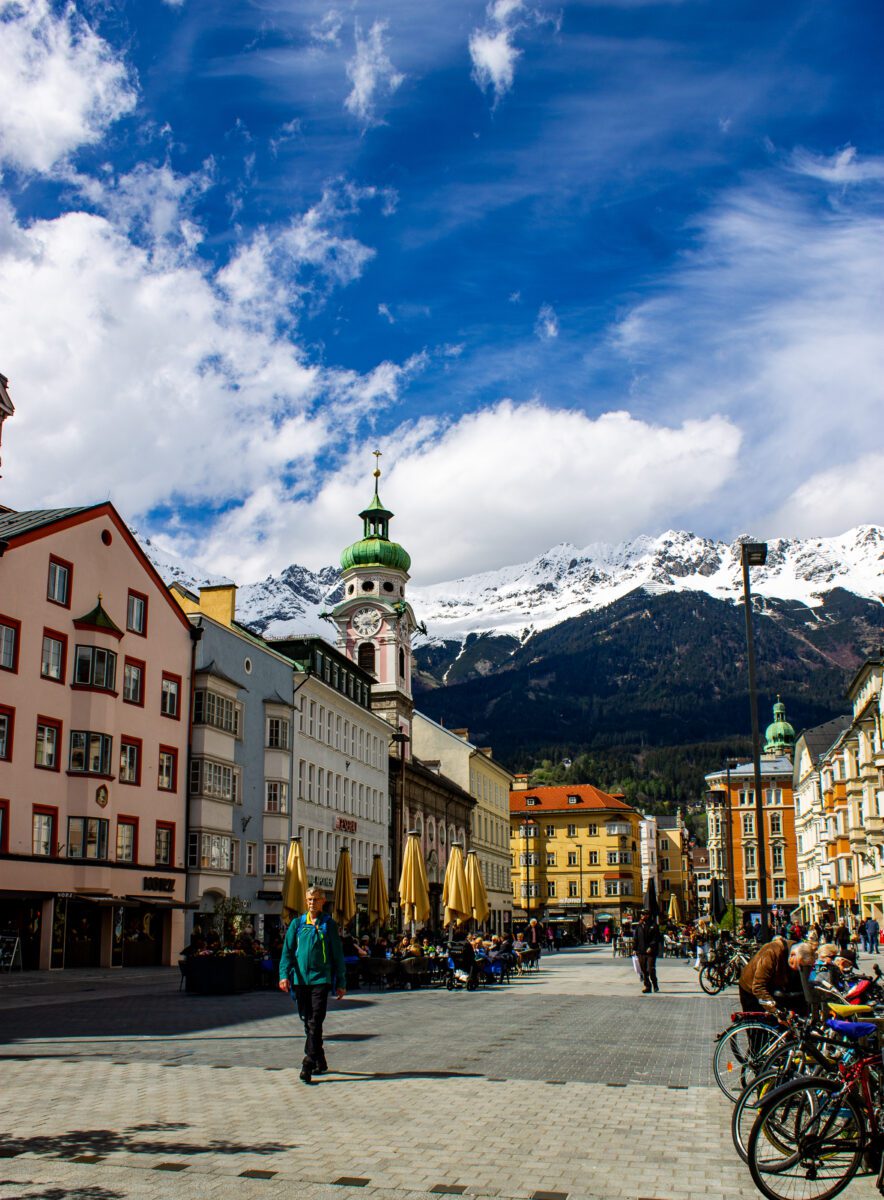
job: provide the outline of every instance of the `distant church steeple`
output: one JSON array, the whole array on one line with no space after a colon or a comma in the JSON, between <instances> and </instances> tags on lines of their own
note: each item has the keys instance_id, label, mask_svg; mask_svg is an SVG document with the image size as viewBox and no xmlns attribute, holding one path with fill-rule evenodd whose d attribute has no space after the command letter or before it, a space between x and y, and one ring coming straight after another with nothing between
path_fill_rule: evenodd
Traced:
<instances>
[{"instance_id":1,"label":"distant church steeple","mask_svg":"<svg viewBox=\"0 0 884 1200\"><path fill-rule=\"evenodd\" d=\"M338 629L338 644L350 659L375 676L376 683L372 689L372 708L397 730L410 734L413 711L411 676L411 638L417 627L415 616L405 596L411 562L410 556L400 544L390 540L389 527L394 514L382 504L379 493L381 451L375 450L376 466L374 472L374 494L369 504L359 515L363 523L363 536L344 550L341 557L344 597L333 609L331 615Z\"/></svg>"},{"instance_id":2,"label":"distant church steeple","mask_svg":"<svg viewBox=\"0 0 884 1200\"><path fill-rule=\"evenodd\" d=\"M773 707L773 721L766 729L764 752L770 754L791 756L795 741L795 731L793 727L786 719L786 708L779 695Z\"/></svg>"}]
</instances>

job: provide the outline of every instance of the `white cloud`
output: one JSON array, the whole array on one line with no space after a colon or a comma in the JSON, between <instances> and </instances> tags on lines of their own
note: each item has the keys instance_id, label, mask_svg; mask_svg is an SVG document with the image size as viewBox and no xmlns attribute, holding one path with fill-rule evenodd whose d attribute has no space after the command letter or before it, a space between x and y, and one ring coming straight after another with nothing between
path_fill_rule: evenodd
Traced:
<instances>
[{"instance_id":1,"label":"white cloud","mask_svg":"<svg viewBox=\"0 0 884 1200\"><path fill-rule=\"evenodd\" d=\"M386 319L391 325L396 323L395 319L389 307L386 303L379 303L377 308L378 314Z\"/></svg>"},{"instance_id":2,"label":"white cloud","mask_svg":"<svg viewBox=\"0 0 884 1200\"><path fill-rule=\"evenodd\" d=\"M789 536L819 536L834 535L862 524L884 524L884 452L871 452L817 472L800 485L769 520L769 529L786 531Z\"/></svg>"},{"instance_id":3,"label":"white cloud","mask_svg":"<svg viewBox=\"0 0 884 1200\"><path fill-rule=\"evenodd\" d=\"M559 334L559 326L557 314L551 305L545 303L539 308L535 324L535 333L542 340L549 340L556 339Z\"/></svg>"},{"instance_id":4,"label":"white cloud","mask_svg":"<svg viewBox=\"0 0 884 1200\"><path fill-rule=\"evenodd\" d=\"M315 484L317 456L340 453L366 418L395 400L404 381L422 367L421 355L402 365L383 362L364 374L323 365L297 343L291 304L314 302L325 290L353 280L372 252L331 227L365 195L338 183L279 235L267 230L251 243L252 261L243 250L226 270L212 276L184 238L168 236L182 224L173 210L176 195L186 212L192 182L166 178L163 169L152 177L142 172L124 178L118 198L106 189L99 198L113 216L70 212L56 219L20 225L7 203L0 203L0 327L4 332L4 369L15 385L17 412L4 457L5 494L18 508L79 504L110 496L127 516L141 519L157 505L210 507L273 491L283 499ZM126 216L152 233L137 245L123 229ZM249 294L249 264L258 278ZM260 272L276 269L274 281Z\"/></svg>"},{"instance_id":5,"label":"white cloud","mask_svg":"<svg viewBox=\"0 0 884 1200\"><path fill-rule=\"evenodd\" d=\"M884 180L884 156L859 159L855 147L849 145L830 156L815 155L803 149L796 150L791 157L791 167L800 174L827 182L845 185Z\"/></svg>"},{"instance_id":6,"label":"white cloud","mask_svg":"<svg viewBox=\"0 0 884 1200\"><path fill-rule=\"evenodd\" d=\"M403 82L404 76L393 67L385 49L386 21L374 21L367 36L363 37L359 23L355 22L354 33L356 51L354 57L347 62L346 71L352 87L345 101L345 108L366 127L380 123L375 111L379 99L391 96Z\"/></svg>"},{"instance_id":7,"label":"white cloud","mask_svg":"<svg viewBox=\"0 0 884 1200\"><path fill-rule=\"evenodd\" d=\"M133 109L137 98L127 66L70 3L58 8L45 0L0 0L0 26L3 48L3 67L0 73L0 161L26 172L46 173L81 145L98 143L110 124Z\"/></svg>"},{"instance_id":8,"label":"white cloud","mask_svg":"<svg viewBox=\"0 0 884 1200\"><path fill-rule=\"evenodd\" d=\"M283 230L260 229L247 241L240 245L230 263L218 273L218 283L237 307L242 319L265 325L284 320L287 312L298 310L307 300L322 301L331 288L352 283L374 255L374 251L343 232L344 219L356 211L361 203L380 198L385 212L389 211L389 195L375 188L358 188L338 180L326 187L320 200L305 213L297 216Z\"/></svg>"},{"instance_id":9,"label":"white cloud","mask_svg":"<svg viewBox=\"0 0 884 1200\"><path fill-rule=\"evenodd\" d=\"M473 66L473 73L476 83L483 91L492 88L497 101L513 86L516 63L521 54L512 41L512 31L508 28L487 28L473 31L469 40L469 50Z\"/></svg>"},{"instance_id":10,"label":"white cloud","mask_svg":"<svg viewBox=\"0 0 884 1200\"><path fill-rule=\"evenodd\" d=\"M741 470L742 485L706 521L726 534L758 524L764 513L786 513L787 498L797 496L788 511L796 517L808 501L800 486L811 476L835 466L848 476L864 451L880 442L880 414L884 409L884 340L881 336L881 314L884 310L884 218L865 189L849 189L830 204L824 179L817 190L795 185L790 171L768 173L725 195L697 224L692 248L671 276L658 282L655 297L626 312L612 333L612 344L637 376L631 403L670 416L701 415L710 410L734 415L747 434ZM867 510L846 523L883 518L872 492ZM776 533L793 532L779 522ZM840 515L834 525L846 527Z\"/></svg>"},{"instance_id":11,"label":"white cloud","mask_svg":"<svg viewBox=\"0 0 884 1200\"><path fill-rule=\"evenodd\" d=\"M336 10L332 9L324 14L321 20L311 25L309 30L311 39L320 46L328 48L333 48L340 45L340 34L343 23L341 16Z\"/></svg>"},{"instance_id":12,"label":"white cloud","mask_svg":"<svg viewBox=\"0 0 884 1200\"><path fill-rule=\"evenodd\" d=\"M582 545L594 540L625 538L667 522L676 514L699 515L711 497L726 485L735 464L741 436L735 425L717 415L671 428L639 420L622 411L593 419L581 412L506 401L448 424L426 419L383 438L381 497L397 514L391 533L411 552L415 577L423 583L524 560L565 539ZM284 504L272 488L250 498L248 505L223 519L203 554L204 565L252 581L295 560L318 567L337 560L344 546L360 535L357 515L370 492L372 462L364 446L326 479L314 499Z\"/></svg>"},{"instance_id":13,"label":"white cloud","mask_svg":"<svg viewBox=\"0 0 884 1200\"><path fill-rule=\"evenodd\" d=\"M472 77L482 91L493 90L495 106L513 86L516 66L523 52L515 45L515 36L528 26L549 23L558 31L561 17L550 15L522 0L489 0L484 27L474 29L469 38L468 46L473 69Z\"/></svg>"}]
</instances>

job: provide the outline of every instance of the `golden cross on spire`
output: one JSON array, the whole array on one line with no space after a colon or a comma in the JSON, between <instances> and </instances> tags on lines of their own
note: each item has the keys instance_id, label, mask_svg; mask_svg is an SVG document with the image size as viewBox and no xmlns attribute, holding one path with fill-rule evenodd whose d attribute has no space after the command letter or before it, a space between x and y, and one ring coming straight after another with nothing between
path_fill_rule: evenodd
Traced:
<instances>
[{"instance_id":1,"label":"golden cross on spire","mask_svg":"<svg viewBox=\"0 0 884 1200\"><path fill-rule=\"evenodd\" d=\"M375 480L375 491L378 492L378 482L381 475L380 464L379 460L382 455L381 451L376 449L373 453L376 459L376 467L373 473Z\"/></svg>"}]
</instances>

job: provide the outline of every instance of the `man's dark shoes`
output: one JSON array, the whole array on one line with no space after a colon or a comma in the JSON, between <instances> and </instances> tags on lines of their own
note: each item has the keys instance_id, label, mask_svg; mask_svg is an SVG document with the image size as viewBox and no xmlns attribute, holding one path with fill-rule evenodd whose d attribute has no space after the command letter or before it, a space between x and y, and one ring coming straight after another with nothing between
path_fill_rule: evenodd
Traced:
<instances>
[{"instance_id":1,"label":"man's dark shoes","mask_svg":"<svg viewBox=\"0 0 884 1200\"><path fill-rule=\"evenodd\" d=\"M315 1075L327 1074L329 1068L324 1056L318 1060L312 1072Z\"/></svg>"},{"instance_id":2,"label":"man's dark shoes","mask_svg":"<svg viewBox=\"0 0 884 1200\"><path fill-rule=\"evenodd\" d=\"M312 1084L313 1069L311 1064L304 1063L301 1068L299 1076L300 1080L306 1084Z\"/></svg>"},{"instance_id":3,"label":"man's dark shoes","mask_svg":"<svg viewBox=\"0 0 884 1200\"><path fill-rule=\"evenodd\" d=\"M653 991L654 993L658 993L660 989L659 990L659 986L655 985L654 984Z\"/></svg>"},{"instance_id":4,"label":"man's dark shoes","mask_svg":"<svg viewBox=\"0 0 884 1200\"><path fill-rule=\"evenodd\" d=\"M652 989L650 987L646 987L642 989L642 994L651 994Z\"/></svg>"}]
</instances>

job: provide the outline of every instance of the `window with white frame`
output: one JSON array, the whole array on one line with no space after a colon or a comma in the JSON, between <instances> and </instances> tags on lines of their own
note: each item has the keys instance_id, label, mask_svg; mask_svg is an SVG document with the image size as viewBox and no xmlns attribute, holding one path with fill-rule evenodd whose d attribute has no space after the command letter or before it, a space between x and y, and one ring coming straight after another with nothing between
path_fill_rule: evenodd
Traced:
<instances>
[{"instance_id":1,"label":"window with white frame","mask_svg":"<svg viewBox=\"0 0 884 1200\"><path fill-rule=\"evenodd\" d=\"M267 721L267 744L270 750L289 750L289 722L280 716L268 716Z\"/></svg>"},{"instance_id":2,"label":"window with white frame","mask_svg":"<svg viewBox=\"0 0 884 1200\"><path fill-rule=\"evenodd\" d=\"M111 769L112 739L109 735L91 731L73 730L70 734L68 771L77 773L109 776Z\"/></svg>"},{"instance_id":3,"label":"window with white frame","mask_svg":"<svg viewBox=\"0 0 884 1200\"><path fill-rule=\"evenodd\" d=\"M288 812L288 785L287 781L265 780L265 812L271 814L284 814Z\"/></svg>"},{"instance_id":4,"label":"window with white frame","mask_svg":"<svg viewBox=\"0 0 884 1200\"><path fill-rule=\"evenodd\" d=\"M18 655L18 643L20 627L18 621L14 625L0 620L0 670L14 671L17 667Z\"/></svg>"},{"instance_id":5,"label":"window with white frame","mask_svg":"<svg viewBox=\"0 0 884 1200\"><path fill-rule=\"evenodd\" d=\"M41 677L58 681L62 680L64 670L65 642L60 638L45 633L42 640L41 661Z\"/></svg>"},{"instance_id":6,"label":"window with white frame","mask_svg":"<svg viewBox=\"0 0 884 1200\"><path fill-rule=\"evenodd\" d=\"M748 901L756 901L758 897L758 887L757 880L746 880L746 897Z\"/></svg>"},{"instance_id":7,"label":"window with white frame","mask_svg":"<svg viewBox=\"0 0 884 1200\"><path fill-rule=\"evenodd\" d=\"M786 898L786 880L781 878L774 880L773 890L774 900L782 900Z\"/></svg>"},{"instance_id":8,"label":"window with white frame","mask_svg":"<svg viewBox=\"0 0 884 1200\"><path fill-rule=\"evenodd\" d=\"M232 866L232 838L228 835L203 832L191 832L188 838L188 868L229 872Z\"/></svg>"},{"instance_id":9,"label":"window with white frame","mask_svg":"<svg viewBox=\"0 0 884 1200\"><path fill-rule=\"evenodd\" d=\"M775 845L771 847L772 868L775 872L784 870L784 849L782 845Z\"/></svg>"},{"instance_id":10,"label":"window with white frame","mask_svg":"<svg viewBox=\"0 0 884 1200\"><path fill-rule=\"evenodd\" d=\"M240 732L241 706L231 698L204 688L195 690L194 699L194 724L207 725L232 734L238 737Z\"/></svg>"},{"instance_id":11,"label":"window with white frame","mask_svg":"<svg viewBox=\"0 0 884 1200\"><path fill-rule=\"evenodd\" d=\"M204 758L193 758L191 762L190 777L190 791L192 795L200 795L233 803L238 799L238 777L237 769L231 765Z\"/></svg>"},{"instance_id":12,"label":"window with white frame","mask_svg":"<svg viewBox=\"0 0 884 1200\"><path fill-rule=\"evenodd\" d=\"M246 874L253 877L256 873L257 853L257 843L253 842L246 842Z\"/></svg>"}]
</instances>

